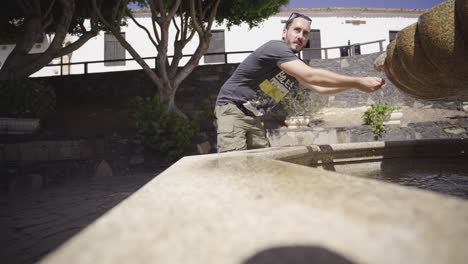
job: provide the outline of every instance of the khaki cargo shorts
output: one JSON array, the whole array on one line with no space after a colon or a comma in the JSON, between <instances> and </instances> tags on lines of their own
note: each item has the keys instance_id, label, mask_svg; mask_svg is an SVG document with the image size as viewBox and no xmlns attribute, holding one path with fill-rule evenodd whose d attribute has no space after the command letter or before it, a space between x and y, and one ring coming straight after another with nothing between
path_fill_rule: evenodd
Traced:
<instances>
[{"instance_id":1,"label":"khaki cargo shorts","mask_svg":"<svg viewBox=\"0 0 468 264\"><path fill-rule=\"evenodd\" d=\"M216 106L215 109L215 113L217 120L217 144L218 152L224 152L238 150L242 150L268 147L269 143L266 137L265 130L259 117L247 116L233 104L226 104L228 105Z\"/></svg>"}]
</instances>

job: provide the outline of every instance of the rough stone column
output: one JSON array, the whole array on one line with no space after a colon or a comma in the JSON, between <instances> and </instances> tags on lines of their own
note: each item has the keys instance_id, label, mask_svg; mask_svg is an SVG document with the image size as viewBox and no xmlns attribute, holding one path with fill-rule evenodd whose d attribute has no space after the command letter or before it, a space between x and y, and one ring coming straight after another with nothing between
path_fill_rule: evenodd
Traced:
<instances>
[{"instance_id":1,"label":"rough stone column","mask_svg":"<svg viewBox=\"0 0 468 264\"><path fill-rule=\"evenodd\" d=\"M416 23L407 27L399 32L397 39L388 45L386 53L382 54L375 62L375 68L379 71L384 71L392 83L405 93L418 98L433 100L468 100L468 0L448 0L422 14Z\"/></svg>"}]
</instances>

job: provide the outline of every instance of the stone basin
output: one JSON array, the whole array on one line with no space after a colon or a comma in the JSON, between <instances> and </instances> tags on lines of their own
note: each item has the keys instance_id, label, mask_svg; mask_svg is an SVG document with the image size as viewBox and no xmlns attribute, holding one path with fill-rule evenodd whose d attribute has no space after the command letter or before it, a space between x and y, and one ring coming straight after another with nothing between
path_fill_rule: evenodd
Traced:
<instances>
[{"instance_id":1,"label":"stone basin","mask_svg":"<svg viewBox=\"0 0 468 264\"><path fill-rule=\"evenodd\" d=\"M468 235L468 200L446 195L306 166L336 162L371 161L397 156L432 155L447 157L466 157L467 139L456 140L440 140L358 143L296 147L285 147L188 157L183 158L66 243L43 259L41 263L294 263L310 263L311 258L326 263L466 263Z\"/></svg>"}]
</instances>

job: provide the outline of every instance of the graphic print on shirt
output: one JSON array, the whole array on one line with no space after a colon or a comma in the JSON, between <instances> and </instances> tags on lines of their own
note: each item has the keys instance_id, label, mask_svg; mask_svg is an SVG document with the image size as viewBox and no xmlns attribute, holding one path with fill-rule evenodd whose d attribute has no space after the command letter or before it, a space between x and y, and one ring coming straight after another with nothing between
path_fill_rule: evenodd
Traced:
<instances>
[{"instance_id":1,"label":"graphic print on shirt","mask_svg":"<svg viewBox=\"0 0 468 264\"><path fill-rule=\"evenodd\" d=\"M261 82L258 86L261 89L258 89L254 98L248 102L244 103L245 108L251 111L256 116L261 116L270 110L279 103L282 98L289 92L291 88L298 84L296 80L292 77L288 75L283 71L281 71L270 79L267 79Z\"/></svg>"}]
</instances>

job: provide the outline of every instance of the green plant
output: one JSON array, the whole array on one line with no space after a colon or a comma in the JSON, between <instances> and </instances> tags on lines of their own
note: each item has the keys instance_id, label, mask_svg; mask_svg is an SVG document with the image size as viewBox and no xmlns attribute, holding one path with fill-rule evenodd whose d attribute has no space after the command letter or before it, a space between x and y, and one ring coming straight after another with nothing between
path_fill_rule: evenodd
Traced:
<instances>
[{"instance_id":1,"label":"green plant","mask_svg":"<svg viewBox=\"0 0 468 264\"><path fill-rule=\"evenodd\" d=\"M56 96L53 88L43 83L44 82L28 79L22 79L18 80L9 80L0 82L0 91L1 95L0 106L0 115L8 117L33 118L41 118L51 111L55 109L56 103Z\"/></svg>"},{"instance_id":2,"label":"green plant","mask_svg":"<svg viewBox=\"0 0 468 264\"><path fill-rule=\"evenodd\" d=\"M213 129L213 122L216 118L214 112L213 106L211 104L209 100L205 100L201 102L202 109L202 113L199 121L200 123L200 128L203 130L209 130Z\"/></svg>"},{"instance_id":3,"label":"green plant","mask_svg":"<svg viewBox=\"0 0 468 264\"><path fill-rule=\"evenodd\" d=\"M388 119L393 111L400 109L399 107L396 107L385 104L373 104L370 108L366 110L362 117L365 123L366 124L371 126L373 130L373 132L376 137L380 136L383 131L385 130L384 121L388 120Z\"/></svg>"},{"instance_id":4,"label":"green plant","mask_svg":"<svg viewBox=\"0 0 468 264\"><path fill-rule=\"evenodd\" d=\"M173 111L168 111L168 103L165 102L161 103L158 96L144 98L137 96L131 100L130 104L132 108L134 116L137 122L137 131L142 137L142 144L155 151L174 157L178 157L182 156L192 139L198 132L197 126L192 122L181 117Z\"/></svg>"},{"instance_id":5,"label":"green plant","mask_svg":"<svg viewBox=\"0 0 468 264\"><path fill-rule=\"evenodd\" d=\"M290 90L288 94L281 100L281 104L287 116L306 116L315 113L322 108L324 104L320 97L315 93L305 88L300 84Z\"/></svg>"}]
</instances>

